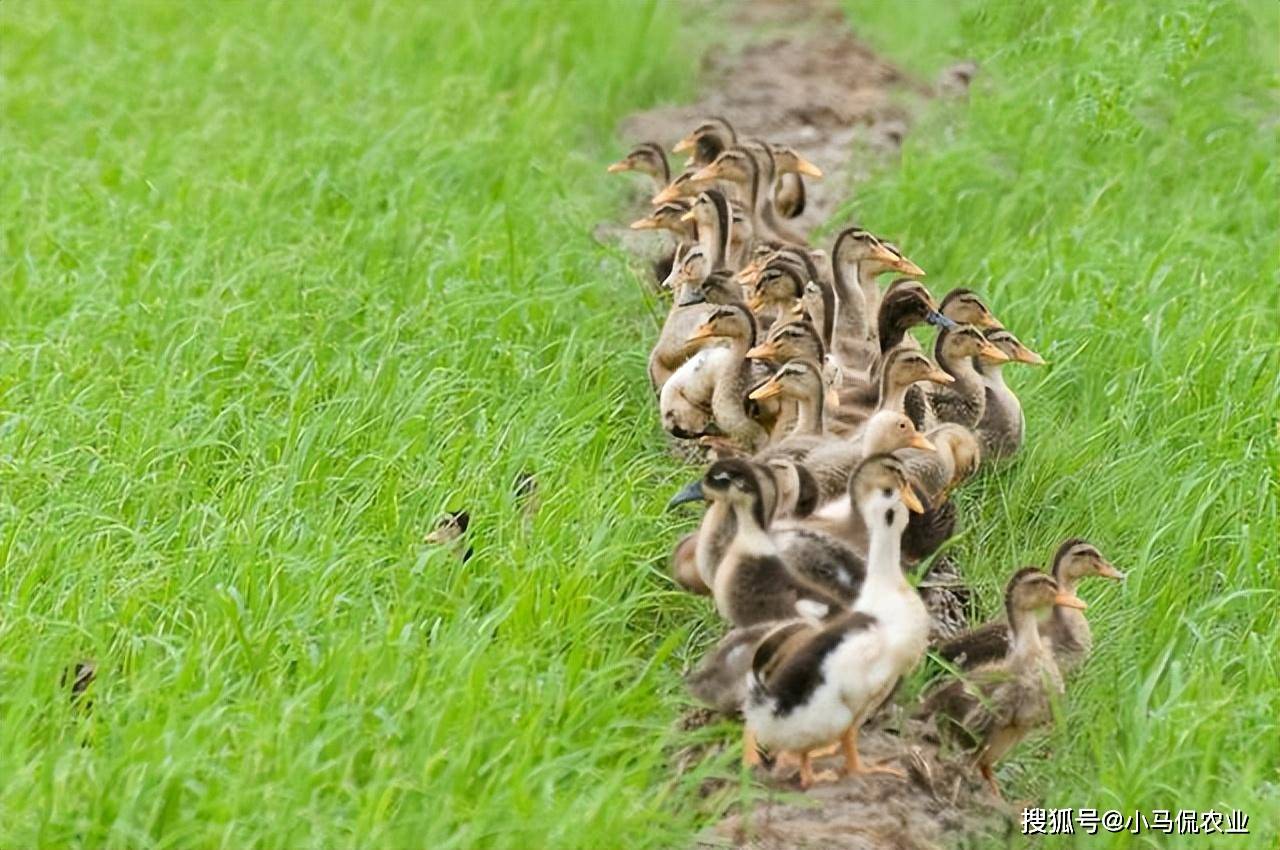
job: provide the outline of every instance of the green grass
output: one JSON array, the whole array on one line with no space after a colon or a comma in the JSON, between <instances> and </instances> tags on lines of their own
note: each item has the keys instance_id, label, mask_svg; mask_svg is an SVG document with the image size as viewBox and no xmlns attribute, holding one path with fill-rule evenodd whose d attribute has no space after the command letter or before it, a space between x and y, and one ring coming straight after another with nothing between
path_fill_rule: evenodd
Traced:
<instances>
[{"instance_id":1,"label":"green grass","mask_svg":"<svg viewBox=\"0 0 1280 850\"><path fill-rule=\"evenodd\" d=\"M681 846L707 818L694 793L704 773L728 769L727 755L673 782L667 761L683 663L716 626L704 602L675 592L660 573L677 525L660 508L687 471L665 456L643 374L653 327L626 258L589 238L595 221L622 220L633 195L603 176L615 120L634 107L687 93L698 58L667 3L292 3L179 5L156 3L0 3L0 847ZM972 283L1053 367L1012 376L1027 401L1031 444L1016 464L964 491L967 532L956 548L989 605L1013 565L1043 559L1066 533L1087 533L1132 577L1124 588L1087 587L1101 646L1051 740L1052 760L1025 749L1002 770L1010 790L1058 806L1243 808L1257 835L1280 829L1280 625L1277 621L1278 308L1274 7L1183 0L1159 15L1112 4L1003 5L968 1L964 13L930 17L927 40L904 13L860 2L853 17L906 65L932 72L954 49L985 67L968 108L936 107L909 142L901 164L859 191L852 213L906 247L936 285ZM420 541L441 509L470 507L476 555L465 565ZM73 709L59 680L65 667L89 656L99 664L90 714ZM526 521L510 490L520 471L537 475L542 509Z\"/></svg>"},{"instance_id":2,"label":"green grass","mask_svg":"<svg viewBox=\"0 0 1280 850\"><path fill-rule=\"evenodd\" d=\"M967 531L955 550L993 611L1010 570L1023 563L1045 563L1057 542L1068 535L1086 535L1130 575L1125 587L1086 586L1099 651L1069 695L1065 721L1040 752L1026 750L1003 771L1013 790L1057 808L1242 810L1252 815L1253 842L1280 834L1280 570L1277 466L1280 462L1280 275L1277 271L1280 195L1275 34L1280 28L1275 4L1184 1L1168 4L966 2L946 37L925 45L912 32L914 20L857 0L849 10L864 36L909 67L938 67L954 44L984 67L967 106L936 109L908 140L900 165L859 190L850 214L893 237L928 271L935 292L967 284L985 293L1006 324L1052 363L1046 371L1008 370L1025 403L1030 443L1017 462L962 492ZM1182 846L1176 838L1128 835L1114 839L1087 838L1088 846Z\"/></svg>"}]
</instances>

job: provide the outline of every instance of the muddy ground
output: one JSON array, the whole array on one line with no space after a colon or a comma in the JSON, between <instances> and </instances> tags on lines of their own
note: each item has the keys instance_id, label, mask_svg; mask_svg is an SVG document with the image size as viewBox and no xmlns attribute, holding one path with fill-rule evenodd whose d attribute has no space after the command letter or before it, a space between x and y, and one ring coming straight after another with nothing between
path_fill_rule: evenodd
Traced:
<instances>
[{"instance_id":1,"label":"muddy ground","mask_svg":"<svg viewBox=\"0 0 1280 850\"><path fill-rule=\"evenodd\" d=\"M930 97L963 95L976 69L971 63L956 64L931 83L912 78L856 39L837 3L824 0L747 0L724 11L723 43L708 50L698 99L694 103L663 106L628 116L617 132L624 144L650 140L669 148L708 115L726 117L742 135L790 145L824 169L826 179L807 182L807 206L798 223L803 230L853 222L831 218L872 166L890 162L911 129L913 113ZM867 761L887 760L907 772L907 780L881 775L846 778L798 794L794 769L761 770L760 781L778 792L768 803L729 817L697 838L696 847L741 847L762 850L815 847L855 850L905 850L950 847L1009 834L1018 807L997 803L974 771L943 757L925 728L896 708L872 720L861 732L862 754ZM651 234L636 234L616 225L603 225L597 236L622 243L638 254L650 258L665 244ZM673 767L680 772L723 748L718 744L709 749L692 744L673 756ZM691 730L713 719L706 710L692 710L678 724ZM821 761L818 769L837 769L838 758ZM640 194L649 187L637 185L637 217L644 207ZM702 790L713 795L718 791L713 782Z\"/></svg>"}]
</instances>

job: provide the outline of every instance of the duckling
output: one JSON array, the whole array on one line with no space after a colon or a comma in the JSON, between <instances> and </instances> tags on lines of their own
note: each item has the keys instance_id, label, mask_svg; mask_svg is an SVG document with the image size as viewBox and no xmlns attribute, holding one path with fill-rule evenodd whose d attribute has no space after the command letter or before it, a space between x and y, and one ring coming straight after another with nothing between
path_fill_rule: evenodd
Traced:
<instances>
[{"instance_id":1,"label":"duckling","mask_svg":"<svg viewBox=\"0 0 1280 850\"><path fill-rule=\"evenodd\" d=\"M632 222L629 227L634 230L665 230L670 232L678 244L694 241L696 237L696 225L691 221L684 218L689 211L690 203L686 200L681 199L659 205L648 215Z\"/></svg>"},{"instance_id":2,"label":"duckling","mask_svg":"<svg viewBox=\"0 0 1280 850\"><path fill-rule=\"evenodd\" d=\"M957 325L954 329L944 328L940 331L935 342L935 361L956 380L945 387L932 387L927 391L918 384L908 391L904 408L917 426L926 430L941 422L953 422L971 429L976 428L984 415L986 403L985 386L981 376L973 364L973 358L980 358L990 363L1005 363L1010 358L988 341L979 330L971 325Z\"/></svg>"},{"instance_id":3,"label":"duckling","mask_svg":"<svg viewBox=\"0 0 1280 850\"><path fill-rule=\"evenodd\" d=\"M607 171L613 173L633 171L645 174L652 178L659 191L671 181L670 170L666 155L661 146L652 142L645 142L637 145L622 159L608 166Z\"/></svg>"},{"instance_id":4,"label":"duckling","mask_svg":"<svg viewBox=\"0 0 1280 850\"><path fill-rule=\"evenodd\" d=\"M979 296L970 289L962 288L952 288L942 300L939 309L941 314L956 324L969 324L983 331L1001 329L1002 325Z\"/></svg>"},{"instance_id":5,"label":"duckling","mask_svg":"<svg viewBox=\"0 0 1280 850\"><path fill-rule=\"evenodd\" d=\"M756 277L747 303L755 313L772 317L782 316L798 302L812 319L815 326L821 328L824 345L832 338L835 315L834 291L823 283L807 276L804 266L795 260L792 252L776 252L773 258L766 263Z\"/></svg>"},{"instance_id":6,"label":"duckling","mask_svg":"<svg viewBox=\"0 0 1280 850\"><path fill-rule=\"evenodd\" d=\"M650 199L653 206L658 206L683 199L692 198L705 189L715 188L715 180L697 178L697 172L685 172L673 178L669 184Z\"/></svg>"},{"instance_id":7,"label":"duckling","mask_svg":"<svg viewBox=\"0 0 1280 850\"><path fill-rule=\"evenodd\" d=\"M820 627L784 625L767 635L755 649L744 708L746 723L745 743L800 754L802 787L811 787L817 779L810 764L813 751L839 739L844 753L847 774L883 773L906 776L892 767L863 765L858 754L858 735L862 724L889 695L901 678L921 661L927 644L929 616L918 594L906 581L900 567L899 541L912 503L916 502L898 462L887 456L873 456L862 463L849 484L871 537L865 579L853 607L827 619Z\"/></svg>"},{"instance_id":8,"label":"duckling","mask_svg":"<svg viewBox=\"0 0 1280 850\"><path fill-rule=\"evenodd\" d=\"M749 393L748 398L757 402L776 398L792 403L796 412L786 436L774 440L770 449L770 454L791 456L798 452L803 453L824 439L824 401L826 389L820 365L811 360L798 359L787 362L763 383Z\"/></svg>"},{"instance_id":9,"label":"duckling","mask_svg":"<svg viewBox=\"0 0 1280 850\"><path fill-rule=\"evenodd\" d=\"M724 150L737 142L737 134L730 122L720 116L711 116L680 141L672 148L672 152L678 154L691 153L689 165L705 166L711 163Z\"/></svg>"},{"instance_id":10,"label":"duckling","mask_svg":"<svg viewBox=\"0 0 1280 850\"><path fill-rule=\"evenodd\" d=\"M1058 666L1064 674L1072 673L1081 666L1091 652L1092 634L1082 609L1069 608L1055 608L1050 618L1040 626L1040 635L1048 642ZM941 645L936 650L939 656L962 669L971 669L998 661L1006 656L1016 638L1011 634L1009 623L998 621L986 624ZM1124 580L1124 574L1107 561L1095 546L1080 538L1070 538L1059 546L1052 559L1051 572L1062 591L1074 597L1080 580L1095 576L1117 581Z\"/></svg>"},{"instance_id":11,"label":"duckling","mask_svg":"<svg viewBox=\"0 0 1280 850\"><path fill-rule=\"evenodd\" d=\"M808 469L818 486L818 508L810 517L785 521L782 525L786 528L809 528L831 534L853 545L856 551L865 551L865 531L848 489L851 474L865 458L880 454L886 454L910 447L931 450L933 445L917 431L905 415L884 411L872 415L856 439L828 439L810 449L797 459ZM767 449L761 457L767 457L772 453Z\"/></svg>"},{"instance_id":12,"label":"duckling","mask_svg":"<svg viewBox=\"0 0 1280 850\"><path fill-rule=\"evenodd\" d=\"M913 515L903 538L904 564L915 565L936 552L954 533L958 517L954 503L949 500L950 492L974 474L978 468L981 452L978 439L970 430L954 423L946 423L927 432L926 437L935 447L932 452L907 447L894 453L908 471L913 485L925 498L929 507L922 513Z\"/></svg>"},{"instance_id":13,"label":"duckling","mask_svg":"<svg viewBox=\"0 0 1280 850\"><path fill-rule=\"evenodd\" d=\"M700 481L678 493L670 505L702 498L710 504L699 534L699 572L711 590L720 615L737 627L751 626L762 622L798 617L818 620L842 607L839 599L788 569L766 531L776 505L776 492L771 476L762 473L760 465L742 459L728 459L715 462ZM706 526L714 511L717 523L732 518L733 528L724 546L726 533ZM723 552L712 562L705 552L721 547Z\"/></svg>"},{"instance_id":14,"label":"duckling","mask_svg":"<svg viewBox=\"0 0 1280 850\"><path fill-rule=\"evenodd\" d=\"M452 549L462 563L467 562L474 553L473 547L464 540L470 521L469 512L465 510L448 511L440 517L432 531L424 536L423 542L429 545L447 546Z\"/></svg>"},{"instance_id":15,"label":"duckling","mask_svg":"<svg viewBox=\"0 0 1280 850\"><path fill-rule=\"evenodd\" d=\"M1011 651L1003 659L974 669L965 680L953 681L939 687L926 698L922 713L936 717L939 731L974 751L973 760L996 797L1003 799L992 767L1028 733L1052 720L1053 703L1064 693L1063 679L1053 655L1042 639L1037 617L1051 607L1083 611L1087 605L1072 593L1060 588L1055 580L1032 566L1017 571L1006 588L1005 603L1013 635Z\"/></svg>"},{"instance_id":16,"label":"duckling","mask_svg":"<svg viewBox=\"0 0 1280 850\"><path fill-rule=\"evenodd\" d=\"M806 621L799 619L780 621L768 621L744 628L731 628L683 680L693 697L722 715L735 715L740 713L746 692L747 676L756 647L763 638L778 627L792 624L803 625Z\"/></svg>"},{"instance_id":17,"label":"duckling","mask_svg":"<svg viewBox=\"0 0 1280 850\"><path fill-rule=\"evenodd\" d=\"M729 203L724 194L715 189L708 189L699 193L682 219L694 223L698 241L712 271L725 268L729 258L733 217Z\"/></svg>"},{"instance_id":18,"label":"duckling","mask_svg":"<svg viewBox=\"0 0 1280 850\"><path fill-rule=\"evenodd\" d=\"M915 346L915 340L907 336L909 329L927 323L938 323L940 315L937 303L926 288L914 280L908 278L895 281L886 291L877 314L877 335L879 354L877 365L872 371L873 376L879 377L881 365L888 354L906 341Z\"/></svg>"},{"instance_id":19,"label":"duckling","mask_svg":"<svg viewBox=\"0 0 1280 850\"><path fill-rule=\"evenodd\" d=\"M804 244L805 239L780 221L773 204L771 189L776 177L776 164L767 147L755 143L737 145L723 151L713 162L693 174L690 179L695 182L720 181L736 187L737 195L752 218L753 231L760 237L774 236L785 242Z\"/></svg>"},{"instance_id":20,"label":"duckling","mask_svg":"<svg viewBox=\"0 0 1280 850\"><path fill-rule=\"evenodd\" d=\"M780 215L786 219L798 218L805 210L807 201L806 188L802 174L819 180L824 176L822 171L815 165L801 157L794 149L787 146L771 145L777 166L778 177L773 190L774 205Z\"/></svg>"},{"instance_id":21,"label":"duckling","mask_svg":"<svg viewBox=\"0 0 1280 850\"><path fill-rule=\"evenodd\" d=\"M668 314L649 358L648 370L652 386L660 393L675 371L691 358L696 351L689 346L689 335L712 314L715 306L740 301L741 289L727 272L702 275L701 270L706 266L699 249L694 248L677 254L677 265L671 274L675 302Z\"/></svg>"},{"instance_id":22,"label":"duckling","mask_svg":"<svg viewBox=\"0 0 1280 850\"><path fill-rule=\"evenodd\" d=\"M840 407L842 411L855 412L864 417L876 411L885 410L901 413L905 412L905 397L911 386L918 382L926 381L946 385L955 380L920 350L899 347L889 353L881 370L877 392L868 392L869 384L858 384L840 391Z\"/></svg>"},{"instance_id":23,"label":"duckling","mask_svg":"<svg viewBox=\"0 0 1280 850\"><path fill-rule=\"evenodd\" d=\"M1005 383L1003 372L1004 363L988 362L981 358L975 358L973 365L981 376L984 385L985 409L976 429L982 443L984 457L995 459L1010 457L1020 449L1025 431L1025 417L1019 399ZM1044 366L1045 360L1025 346L1010 331L998 329L986 332L987 340L1008 357L1010 361Z\"/></svg>"},{"instance_id":24,"label":"duckling","mask_svg":"<svg viewBox=\"0 0 1280 850\"><path fill-rule=\"evenodd\" d=\"M743 303L735 303L716 308L688 337L689 344L700 347L711 341L726 344L704 349L679 367L661 389L660 406L664 428L675 436L685 438L699 436L707 432L707 425L713 423L718 430L751 452L767 442L767 432L760 424L747 415L744 404L747 392L753 381L751 362L745 355L756 343L756 329L753 316Z\"/></svg>"},{"instance_id":25,"label":"duckling","mask_svg":"<svg viewBox=\"0 0 1280 850\"><path fill-rule=\"evenodd\" d=\"M847 227L839 233L832 248L831 261L833 282L840 318L837 322L837 333L844 347L839 352L844 363L852 369L865 369L875 351L869 343L876 339L877 328L874 322L880 311L880 294L876 277L891 270L914 277L924 277L924 271L895 248L861 227Z\"/></svg>"}]
</instances>

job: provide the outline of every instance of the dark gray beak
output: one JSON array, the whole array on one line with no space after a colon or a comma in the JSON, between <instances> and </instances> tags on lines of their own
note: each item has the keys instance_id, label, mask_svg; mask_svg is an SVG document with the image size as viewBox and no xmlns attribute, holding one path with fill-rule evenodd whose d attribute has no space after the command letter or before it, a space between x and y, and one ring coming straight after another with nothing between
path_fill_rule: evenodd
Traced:
<instances>
[{"instance_id":1,"label":"dark gray beak","mask_svg":"<svg viewBox=\"0 0 1280 850\"><path fill-rule=\"evenodd\" d=\"M667 505L667 510L672 510L682 504L694 501L701 501L705 499L701 480L695 480L684 487L676 494L670 500Z\"/></svg>"},{"instance_id":2,"label":"dark gray beak","mask_svg":"<svg viewBox=\"0 0 1280 850\"><path fill-rule=\"evenodd\" d=\"M930 311L926 318L929 323L943 329L953 330L959 325L938 311Z\"/></svg>"}]
</instances>

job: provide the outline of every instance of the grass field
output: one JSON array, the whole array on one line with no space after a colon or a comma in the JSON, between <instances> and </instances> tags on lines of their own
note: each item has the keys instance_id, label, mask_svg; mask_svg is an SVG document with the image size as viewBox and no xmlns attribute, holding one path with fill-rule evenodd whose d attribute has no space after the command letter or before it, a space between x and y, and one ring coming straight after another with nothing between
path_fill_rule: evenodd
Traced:
<instances>
[{"instance_id":1,"label":"grass field","mask_svg":"<svg viewBox=\"0 0 1280 850\"><path fill-rule=\"evenodd\" d=\"M679 521L660 510L689 472L665 454L642 374L653 325L626 258L589 238L595 221L624 218L624 188L603 178L614 122L628 110L689 92L699 56L667 3L552 4L232 3L192 6L156 3L4 3L0 12L0 847L679 846L708 818L693 794L704 772L729 770L729 756L672 782L664 750L676 744L680 665L717 627L704 602L675 592L661 573ZM985 70L967 108L936 107L908 143L901 166L860 189L850 211L903 245L937 284L974 284L1053 367L1012 377L1026 400L1031 445L1016 464L964 491L967 531L955 551L990 599L1010 567L1045 558L1063 535L1086 533L1131 576L1125 587L1086 587L1101 645L1058 731L1002 769L1009 790L1063 807L1244 809L1257 836L1280 830L1277 413L1280 403L1275 6L1182 0L1155 14L1116 4L968 2L923 30L882 4L852 3L858 26L902 65L932 71L955 49ZM420 541L442 509L469 507L476 554L466 565ZM98 663L91 713L72 707L60 676L82 657ZM536 475L542 507L526 519L511 490L520 472Z\"/></svg>"}]
</instances>

